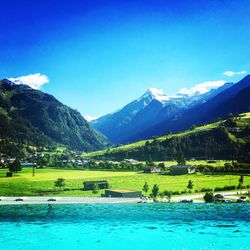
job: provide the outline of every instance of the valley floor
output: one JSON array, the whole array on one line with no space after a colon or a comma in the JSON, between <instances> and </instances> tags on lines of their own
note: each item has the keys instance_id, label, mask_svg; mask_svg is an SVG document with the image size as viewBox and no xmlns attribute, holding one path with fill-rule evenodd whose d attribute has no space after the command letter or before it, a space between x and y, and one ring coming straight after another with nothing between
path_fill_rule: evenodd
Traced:
<instances>
[{"instance_id":1,"label":"valley floor","mask_svg":"<svg viewBox=\"0 0 250 250\"><path fill-rule=\"evenodd\" d=\"M90 191L83 191L83 182L89 180L107 180L111 186L110 189L129 189L141 191L145 182L147 182L149 186L149 190L147 194L143 193L145 196L150 194L154 184L158 185L161 192L167 190L183 192L187 192L187 185L189 180L192 180L194 185L192 192L196 190L199 191L203 188L209 188L213 189L217 187L231 186L232 185L238 186L240 175L216 174L202 174L198 173L190 175L181 175L175 176L159 174L147 174L140 172L114 171L102 170L104 171L64 169L37 169L34 178L32 175L32 168L25 168L21 171L10 178L5 177L7 169L0 169L0 196L68 196L95 197L100 196L105 190L99 190L98 193L94 194ZM54 187L54 183L58 178L65 178L65 186L61 189ZM244 175L244 186L250 185L250 175Z\"/></svg>"}]
</instances>

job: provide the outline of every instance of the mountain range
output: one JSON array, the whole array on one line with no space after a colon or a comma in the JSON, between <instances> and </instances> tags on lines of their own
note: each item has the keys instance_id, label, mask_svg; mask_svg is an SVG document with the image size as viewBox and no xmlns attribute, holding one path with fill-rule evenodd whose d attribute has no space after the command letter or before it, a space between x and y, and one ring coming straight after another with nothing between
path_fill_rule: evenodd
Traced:
<instances>
[{"instance_id":1,"label":"mountain range","mask_svg":"<svg viewBox=\"0 0 250 250\"><path fill-rule=\"evenodd\" d=\"M62 145L72 149L84 151L92 151L104 148L110 146L110 142L114 144L122 144L152 138L170 132L178 132L188 129L194 125L204 124L226 116L230 113L241 113L250 111L250 74L236 83L226 83L219 87L206 92L197 92L190 94L185 94L180 92L174 95L167 95L161 90L154 88L148 89L142 96L115 112L99 118L89 123L84 119L78 111L74 110L58 101L56 98L39 90L33 89L26 85L16 84L9 80L5 79L0 81L0 152L10 155L19 152L23 152L25 147L34 146L43 147Z\"/></svg>"},{"instance_id":2,"label":"mountain range","mask_svg":"<svg viewBox=\"0 0 250 250\"><path fill-rule=\"evenodd\" d=\"M58 101L55 97L38 90L33 89L26 85L16 84L7 79L0 81L0 139L3 150L7 153L19 150L24 147L20 145L45 146L65 145L69 148L84 151L90 151L100 149L108 145L107 139L90 126L90 125L81 115L78 111L72 109Z\"/></svg>"},{"instance_id":3,"label":"mountain range","mask_svg":"<svg viewBox=\"0 0 250 250\"><path fill-rule=\"evenodd\" d=\"M168 96L161 90L151 88L144 93L141 97L130 103L114 113L108 114L90 122L96 129L102 133L112 142L118 144L122 144L150 138L169 132L178 132L189 128L193 125L203 124L225 116L230 113L247 112L250 110L250 94L249 90L250 84L250 74L237 83L226 83L217 88L204 93L196 92L191 95L178 93L172 96Z\"/></svg>"}]
</instances>

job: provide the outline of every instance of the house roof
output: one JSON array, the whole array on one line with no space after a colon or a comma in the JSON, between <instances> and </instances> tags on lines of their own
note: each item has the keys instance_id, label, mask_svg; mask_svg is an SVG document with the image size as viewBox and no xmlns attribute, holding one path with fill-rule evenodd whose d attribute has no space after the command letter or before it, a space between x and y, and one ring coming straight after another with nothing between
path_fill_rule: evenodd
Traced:
<instances>
[{"instance_id":1,"label":"house roof","mask_svg":"<svg viewBox=\"0 0 250 250\"><path fill-rule=\"evenodd\" d=\"M108 190L108 191L122 193L134 192L138 192L138 191L127 189L116 189L112 190Z\"/></svg>"},{"instance_id":2,"label":"house roof","mask_svg":"<svg viewBox=\"0 0 250 250\"><path fill-rule=\"evenodd\" d=\"M94 181L85 181L84 184L89 184L102 183L107 183L107 181L105 180L98 180Z\"/></svg>"},{"instance_id":3,"label":"house roof","mask_svg":"<svg viewBox=\"0 0 250 250\"><path fill-rule=\"evenodd\" d=\"M193 167L189 165L172 165L174 166L170 166L170 168L181 169Z\"/></svg>"}]
</instances>

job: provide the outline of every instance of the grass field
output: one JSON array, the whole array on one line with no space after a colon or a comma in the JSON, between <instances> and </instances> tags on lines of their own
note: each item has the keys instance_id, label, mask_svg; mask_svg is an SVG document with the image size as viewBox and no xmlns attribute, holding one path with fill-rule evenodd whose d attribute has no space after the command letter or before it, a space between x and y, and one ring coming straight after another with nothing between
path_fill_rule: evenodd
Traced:
<instances>
[{"instance_id":1,"label":"grass field","mask_svg":"<svg viewBox=\"0 0 250 250\"><path fill-rule=\"evenodd\" d=\"M73 170L45 169L37 169L35 177L32 177L32 168L26 168L11 178L5 178L6 169L0 169L0 196L30 196L45 195L68 196L98 196L105 191L101 190L98 194L93 195L91 191L84 191L80 190L83 186L83 181L90 180L108 180L112 187L112 189L126 189L141 190L146 180L147 181L151 190L154 184L156 183L160 186L160 191L168 190L177 191L181 191L185 190L189 179L194 182L194 186L193 190L204 188L209 188L222 187L226 185L238 185L239 176L237 175L229 176L231 175L204 175L200 174L188 175L174 176L155 174L146 174L138 172L125 172L103 171ZM54 181L60 177L64 178L66 181L66 185L64 188L77 189L79 190L61 191L63 192L55 191L59 189L54 188ZM244 176L244 185L250 185L250 176Z\"/></svg>"}]
</instances>

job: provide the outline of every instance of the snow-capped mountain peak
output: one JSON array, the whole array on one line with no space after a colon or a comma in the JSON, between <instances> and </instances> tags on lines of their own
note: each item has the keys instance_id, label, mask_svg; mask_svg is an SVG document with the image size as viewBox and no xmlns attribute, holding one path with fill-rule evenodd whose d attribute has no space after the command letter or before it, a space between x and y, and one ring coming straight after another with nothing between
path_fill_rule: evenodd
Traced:
<instances>
[{"instance_id":1,"label":"snow-capped mountain peak","mask_svg":"<svg viewBox=\"0 0 250 250\"><path fill-rule=\"evenodd\" d=\"M165 103L168 99L169 101L169 96L168 96L164 93L163 89L159 89L151 87L151 88L148 89L140 99L144 98L148 98L148 97L152 99L156 100L162 103Z\"/></svg>"},{"instance_id":2,"label":"snow-capped mountain peak","mask_svg":"<svg viewBox=\"0 0 250 250\"><path fill-rule=\"evenodd\" d=\"M170 95L165 94L162 89L150 88L141 96L123 107L119 110L110 114L101 117L91 123L96 129L100 131L113 142L118 143L123 143L140 137L136 135L142 133L140 132L149 130L155 126L161 126L165 121L168 122L175 120L188 110L205 103L232 86L234 84L230 83L224 84L224 81L214 81L212 82L207 82L195 85L194 87L181 89L182 90ZM154 135L159 133L155 130L152 130Z\"/></svg>"}]
</instances>

